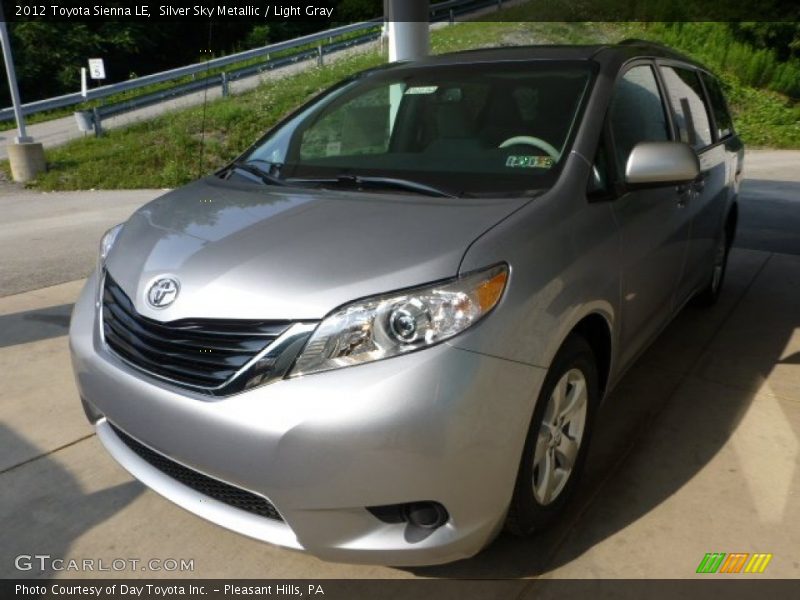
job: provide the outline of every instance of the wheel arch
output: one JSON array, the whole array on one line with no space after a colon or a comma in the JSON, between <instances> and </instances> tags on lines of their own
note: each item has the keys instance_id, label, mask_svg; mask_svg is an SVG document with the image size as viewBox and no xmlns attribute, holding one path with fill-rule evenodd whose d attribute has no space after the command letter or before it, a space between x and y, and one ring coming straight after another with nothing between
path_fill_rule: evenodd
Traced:
<instances>
[{"instance_id":1,"label":"wheel arch","mask_svg":"<svg viewBox=\"0 0 800 600\"><path fill-rule=\"evenodd\" d=\"M602 314L598 312L592 312L583 317L573 326L568 335L576 334L581 336L590 346L595 358L597 368L600 399L604 396L607 389L610 377L612 358L612 331L608 319Z\"/></svg>"},{"instance_id":2,"label":"wheel arch","mask_svg":"<svg viewBox=\"0 0 800 600\"><path fill-rule=\"evenodd\" d=\"M733 201L728 209L725 219L724 225L727 236L727 241L728 247L731 247L735 238L736 231L738 223L738 202Z\"/></svg>"}]
</instances>

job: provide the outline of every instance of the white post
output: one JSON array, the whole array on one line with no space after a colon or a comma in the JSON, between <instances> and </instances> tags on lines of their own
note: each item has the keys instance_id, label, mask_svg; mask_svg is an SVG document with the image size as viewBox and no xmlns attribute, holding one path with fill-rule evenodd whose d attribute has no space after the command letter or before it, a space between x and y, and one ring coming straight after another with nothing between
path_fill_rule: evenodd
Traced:
<instances>
[{"instance_id":1,"label":"white post","mask_svg":"<svg viewBox=\"0 0 800 600\"><path fill-rule=\"evenodd\" d=\"M389 44L389 62L421 59L429 54L429 0L415 0L411 2L407 0L388 0L387 20Z\"/></svg>"},{"instance_id":2,"label":"white post","mask_svg":"<svg viewBox=\"0 0 800 600\"><path fill-rule=\"evenodd\" d=\"M2 49L13 107L18 130L18 135L15 139L15 143L29 143L34 140L26 135L25 121L22 113L19 93L16 76L7 28L5 21L0 21L0 45Z\"/></svg>"},{"instance_id":3,"label":"white post","mask_svg":"<svg viewBox=\"0 0 800 600\"><path fill-rule=\"evenodd\" d=\"M82 97L87 98L87 70L85 67L81 67L81 93Z\"/></svg>"}]
</instances>

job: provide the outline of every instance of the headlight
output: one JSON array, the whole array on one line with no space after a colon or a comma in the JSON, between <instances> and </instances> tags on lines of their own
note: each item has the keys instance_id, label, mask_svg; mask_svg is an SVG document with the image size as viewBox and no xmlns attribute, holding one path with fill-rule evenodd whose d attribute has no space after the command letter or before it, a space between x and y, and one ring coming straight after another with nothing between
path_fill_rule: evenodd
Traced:
<instances>
[{"instance_id":1,"label":"headlight","mask_svg":"<svg viewBox=\"0 0 800 600\"><path fill-rule=\"evenodd\" d=\"M99 252L99 263L102 268L114 244L119 233L123 226L123 224L119 224L106 231L101 240Z\"/></svg>"},{"instance_id":2,"label":"headlight","mask_svg":"<svg viewBox=\"0 0 800 600\"><path fill-rule=\"evenodd\" d=\"M309 339L289 376L296 376L345 367L403 354L439 343L456 335L477 322L497 304L504 290L508 277L507 265L498 265L453 280L355 302L338 309L323 320Z\"/></svg>"}]
</instances>

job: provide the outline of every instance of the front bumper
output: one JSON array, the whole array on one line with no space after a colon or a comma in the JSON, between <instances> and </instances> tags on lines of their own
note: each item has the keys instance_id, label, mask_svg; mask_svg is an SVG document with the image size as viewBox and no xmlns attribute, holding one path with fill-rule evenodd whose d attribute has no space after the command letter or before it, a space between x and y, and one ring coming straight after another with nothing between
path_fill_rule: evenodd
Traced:
<instances>
[{"instance_id":1,"label":"front bumper","mask_svg":"<svg viewBox=\"0 0 800 600\"><path fill-rule=\"evenodd\" d=\"M534 401L546 373L541 369L443 345L411 354L364 365L282 381L226 398L209 398L147 378L111 354L98 338L95 276L91 276L74 309L70 331L70 345L78 387L103 444L117 461L145 484L186 509L227 528L264 541L309 552L328 560L399 565L437 564L471 556L487 544L501 527L512 492ZM110 423L152 449L196 471L267 498L281 514L283 522L254 515L212 499L170 478L134 453L113 430ZM425 536L409 535L407 524L382 522L365 508L419 501L436 501L447 507L449 522Z\"/></svg>"}]
</instances>

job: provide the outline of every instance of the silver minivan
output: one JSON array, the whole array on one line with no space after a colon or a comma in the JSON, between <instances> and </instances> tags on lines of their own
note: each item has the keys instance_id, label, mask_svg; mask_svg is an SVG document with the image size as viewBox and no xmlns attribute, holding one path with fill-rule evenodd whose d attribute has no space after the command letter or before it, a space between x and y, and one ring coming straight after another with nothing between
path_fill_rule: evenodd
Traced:
<instances>
[{"instance_id":1,"label":"silver minivan","mask_svg":"<svg viewBox=\"0 0 800 600\"><path fill-rule=\"evenodd\" d=\"M737 219L737 195L744 156L718 81L705 68L668 49L635 40L611 46L551 46L484 49L392 64L352 76L301 106L226 168L148 203L102 238L97 271L88 280L72 316L70 342L77 383L86 413L108 453L143 483L187 510L244 535L337 561L411 565L442 563L474 555L504 528L526 536L554 521L576 488L598 406L639 354L689 301L708 306L718 299Z\"/></svg>"}]
</instances>

